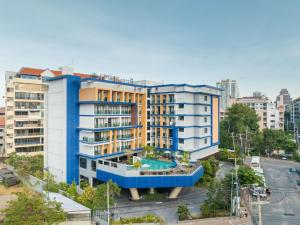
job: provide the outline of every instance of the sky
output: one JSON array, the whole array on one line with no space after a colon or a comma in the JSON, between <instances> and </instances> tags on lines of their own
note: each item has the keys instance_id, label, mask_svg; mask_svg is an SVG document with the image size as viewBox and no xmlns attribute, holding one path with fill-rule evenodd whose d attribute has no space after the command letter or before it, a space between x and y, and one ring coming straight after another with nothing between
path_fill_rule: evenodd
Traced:
<instances>
[{"instance_id":1,"label":"sky","mask_svg":"<svg viewBox=\"0 0 300 225\"><path fill-rule=\"evenodd\" d=\"M251 95L253 91L261 91L273 100L282 88L288 88L293 98L300 97L300 1L296 0L196 0L108 0L104 1L80 0L43 0L0 0L0 96L4 96L5 86L5 71L9 70L18 71L22 66L31 67L56 69L63 66L73 65L76 72L89 73L102 73L116 75L125 78L156 80L162 80L166 83L183 83L215 85L217 81L228 78L238 80L241 97ZM2 97L0 104L5 104Z\"/></svg>"}]
</instances>

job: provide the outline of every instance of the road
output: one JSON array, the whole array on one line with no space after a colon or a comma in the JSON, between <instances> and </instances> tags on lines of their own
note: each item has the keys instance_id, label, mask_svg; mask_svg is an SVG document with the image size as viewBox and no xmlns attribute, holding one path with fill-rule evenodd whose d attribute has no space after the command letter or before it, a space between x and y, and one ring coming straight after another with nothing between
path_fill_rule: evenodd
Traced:
<instances>
[{"instance_id":1,"label":"road","mask_svg":"<svg viewBox=\"0 0 300 225\"><path fill-rule=\"evenodd\" d=\"M117 209L119 217L131 217L140 216L148 214L154 214L163 218L164 218L167 223L168 224L172 223L176 223L178 219L177 210L177 206L180 204L187 204L188 208L190 209L192 214L198 214L199 212L200 206L206 197L206 190L202 188L192 187L190 188L183 188L182 192L177 200L170 200L166 199L161 202L147 202L142 200L138 201L132 201L128 200L128 196L123 194L121 198L118 199L118 204Z\"/></svg>"},{"instance_id":2,"label":"road","mask_svg":"<svg viewBox=\"0 0 300 225\"><path fill-rule=\"evenodd\" d=\"M267 159L263 158L262 161L262 166L264 170L267 186L271 187L272 191L272 194L268 204L262 205L262 225L300 225L300 189L296 186L294 177L289 176L289 168L300 168L300 164L295 162L287 161L283 160ZM253 208L254 224L258 224L258 214L257 206L253 206Z\"/></svg>"}]
</instances>

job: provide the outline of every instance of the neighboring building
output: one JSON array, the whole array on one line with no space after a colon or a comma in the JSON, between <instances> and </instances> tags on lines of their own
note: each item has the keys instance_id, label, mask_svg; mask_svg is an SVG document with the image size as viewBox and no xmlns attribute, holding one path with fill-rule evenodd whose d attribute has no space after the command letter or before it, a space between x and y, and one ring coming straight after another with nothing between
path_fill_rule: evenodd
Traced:
<instances>
[{"instance_id":1,"label":"neighboring building","mask_svg":"<svg viewBox=\"0 0 300 225\"><path fill-rule=\"evenodd\" d=\"M274 129L284 129L284 109L282 108L277 108L275 104L270 101L267 97L257 92L255 92L253 97L243 97L238 99L237 102L238 103L244 104L255 110L260 120L259 121L259 126L261 130L265 128Z\"/></svg>"},{"instance_id":2,"label":"neighboring building","mask_svg":"<svg viewBox=\"0 0 300 225\"><path fill-rule=\"evenodd\" d=\"M133 199L139 199L137 188L174 188L170 196L172 198L178 195L182 187L193 186L203 174L203 167L195 163L191 170L184 170L178 161L170 163L159 161L142 159L143 166L135 169L128 160L136 160L135 156L141 156L140 152L145 145L149 144L153 145L158 149L174 156L182 157L183 152L187 152L190 160L200 159L218 152L219 136L219 88L202 85L177 85L173 84L161 85L145 82L139 84L114 77L96 76L84 79L69 75L65 75L49 79L48 106L46 113L48 120L45 151L45 165L56 178L57 182L65 181L69 183L75 180L77 184L81 181L87 181L93 186L111 179L121 187L130 189ZM149 129L151 134L148 139Z\"/></svg>"},{"instance_id":3,"label":"neighboring building","mask_svg":"<svg viewBox=\"0 0 300 225\"><path fill-rule=\"evenodd\" d=\"M283 105L284 107L291 106L293 102L287 89L281 89L280 93L279 94L276 99L276 106L278 107Z\"/></svg>"},{"instance_id":4,"label":"neighboring building","mask_svg":"<svg viewBox=\"0 0 300 225\"><path fill-rule=\"evenodd\" d=\"M4 156L4 145L5 129L5 107L0 107L0 156Z\"/></svg>"},{"instance_id":5,"label":"neighboring building","mask_svg":"<svg viewBox=\"0 0 300 225\"><path fill-rule=\"evenodd\" d=\"M294 98L291 108L290 115L290 119L291 125L290 123L290 128L289 130L294 132L295 139L298 143L299 142L300 128L300 97L295 99Z\"/></svg>"},{"instance_id":6,"label":"neighboring building","mask_svg":"<svg viewBox=\"0 0 300 225\"><path fill-rule=\"evenodd\" d=\"M48 88L47 77L61 76L63 70L65 70L72 74L71 68L65 67L60 70L38 69L24 67L18 72L14 72L10 71L6 72L6 89L5 100L6 106L5 129L6 133L5 140L5 154L7 155L14 152L24 154L29 154L42 153L44 146L44 126L46 118L44 114L45 106L47 105L46 100L46 95ZM84 77L88 75L76 73L77 76Z\"/></svg>"},{"instance_id":7,"label":"neighboring building","mask_svg":"<svg viewBox=\"0 0 300 225\"><path fill-rule=\"evenodd\" d=\"M227 108L231 107L231 106L239 96L239 91L237 81L235 80L226 79L216 83L216 85L217 87L222 89L223 90L221 94L220 110L223 112L226 112Z\"/></svg>"}]
</instances>

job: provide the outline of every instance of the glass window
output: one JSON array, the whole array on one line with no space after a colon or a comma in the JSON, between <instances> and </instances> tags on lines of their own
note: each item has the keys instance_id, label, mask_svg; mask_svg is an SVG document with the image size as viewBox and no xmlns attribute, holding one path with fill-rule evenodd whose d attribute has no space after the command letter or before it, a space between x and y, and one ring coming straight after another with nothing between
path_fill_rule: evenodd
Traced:
<instances>
[{"instance_id":1,"label":"glass window","mask_svg":"<svg viewBox=\"0 0 300 225\"><path fill-rule=\"evenodd\" d=\"M207 106L205 106L204 111L207 112L208 110Z\"/></svg>"},{"instance_id":2,"label":"glass window","mask_svg":"<svg viewBox=\"0 0 300 225\"><path fill-rule=\"evenodd\" d=\"M208 132L208 128L204 128L204 133L207 133Z\"/></svg>"},{"instance_id":3,"label":"glass window","mask_svg":"<svg viewBox=\"0 0 300 225\"><path fill-rule=\"evenodd\" d=\"M184 128L179 128L179 132L184 132Z\"/></svg>"},{"instance_id":4,"label":"glass window","mask_svg":"<svg viewBox=\"0 0 300 225\"><path fill-rule=\"evenodd\" d=\"M80 158L80 166L81 168L85 168L86 170L87 166L87 160L84 158Z\"/></svg>"},{"instance_id":5,"label":"glass window","mask_svg":"<svg viewBox=\"0 0 300 225\"><path fill-rule=\"evenodd\" d=\"M207 139L204 139L204 144L207 144L208 140L207 142Z\"/></svg>"},{"instance_id":6,"label":"glass window","mask_svg":"<svg viewBox=\"0 0 300 225\"><path fill-rule=\"evenodd\" d=\"M91 167L92 171L96 171L96 161L92 160L91 163Z\"/></svg>"},{"instance_id":7,"label":"glass window","mask_svg":"<svg viewBox=\"0 0 300 225\"><path fill-rule=\"evenodd\" d=\"M207 117L204 117L204 122L207 123L208 119L207 121Z\"/></svg>"},{"instance_id":8,"label":"glass window","mask_svg":"<svg viewBox=\"0 0 300 225\"><path fill-rule=\"evenodd\" d=\"M179 108L182 109L184 108L184 104L179 104Z\"/></svg>"},{"instance_id":9,"label":"glass window","mask_svg":"<svg viewBox=\"0 0 300 225\"><path fill-rule=\"evenodd\" d=\"M208 96L204 96L204 101L207 101L208 100Z\"/></svg>"},{"instance_id":10,"label":"glass window","mask_svg":"<svg viewBox=\"0 0 300 225\"><path fill-rule=\"evenodd\" d=\"M184 144L184 139L181 139L180 137L179 142L180 144Z\"/></svg>"},{"instance_id":11,"label":"glass window","mask_svg":"<svg viewBox=\"0 0 300 225\"><path fill-rule=\"evenodd\" d=\"M184 121L184 116L179 116L179 120Z\"/></svg>"}]
</instances>

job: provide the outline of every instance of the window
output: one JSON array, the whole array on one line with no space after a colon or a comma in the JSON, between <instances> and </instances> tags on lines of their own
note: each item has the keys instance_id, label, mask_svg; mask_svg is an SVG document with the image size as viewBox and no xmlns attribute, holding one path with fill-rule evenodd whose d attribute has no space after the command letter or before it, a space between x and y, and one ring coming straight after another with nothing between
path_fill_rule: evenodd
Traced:
<instances>
[{"instance_id":1,"label":"window","mask_svg":"<svg viewBox=\"0 0 300 225\"><path fill-rule=\"evenodd\" d=\"M180 139L182 138L178 139L180 144L184 144L184 139Z\"/></svg>"},{"instance_id":2,"label":"window","mask_svg":"<svg viewBox=\"0 0 300 225\"><path fill-rule=\"evenodd\" d=\"M184 108L184 104L179 104L179 108L182 109Z\"/></svg>"},{"instance_id":3,"label":"window","mask_svg":"<svg viewBox=\"0 0 300 225\"><path fill-rule=\"evenodd\" d=\"M184 116L179 116L178 119L182 121L184 121Z\"/></svg>"},{"instance_id":4,"label":"window","mask_svg":"<svg viewBox=\"0 0 300 225\"><path fill-rule=\"evenodd\" d=\"M204 96L204 101L207 101L208 100L208 96Z\"/></svg>"},{"instance_id":5,"label":"window","mask_svg":"<svg viewBox=\"0 0 300 225\"><path fill-rule=\"evenodd\" d=\"M179 132L184 132L184 128L179 128Z\"/></svg>"},{"instance_id":6,"label":"window","mask_svg":"<svg viewBox=\"0 0 300 225\"><path fill-rule=\"evenodd\" d=\"M204 144L208 144L206 143L208 142L206 138L204 140Z\"/></svg>"},{"instance_id":7,"label":"window","mask_svg":"<svg viewBox=\"0 0 300 225\"><path fill-rule=\"evenodd\" d=\"M80 158L80 166L81 168L85 168L86 170L87 166L87 160L84 158Z\"/></svg>"},{"instance_id":8,"label":"window","mask_svg":"<svg viewBox=\"0 0 300 225\"><path fill-rule=\"evenodd\" d=\"M208 132L208 128L204 128L204 133L207 133Z\"/></svg>"},{"instance_id":9,"label":"window","mask_svg":"<svg viewBox=\"0 0 300 225\"><path fill-rule=\"evenodd\" d=\"M205 106L204 109L205 112L209 111L208 110L207 106Z\"/></svg>"},{"instance_id":10,"label":"window","mask_svg":"<svg viewBox=\"0 0 300 225\"><path fill-rule=\"evenodd\" d=\"M91 163L91 167L92 171L96 171L96 161L92 160Z\"/></svg>"},{"instance_id":11,"label":"window","mask_svg":"<svg viewBox=\"0 0 300 225\"><path fill-rule=\"evenodd\" d=\"M207 123L208 119L207 121L207 117L204 117L204 122Z\"/></svg>"}]
</instances>

